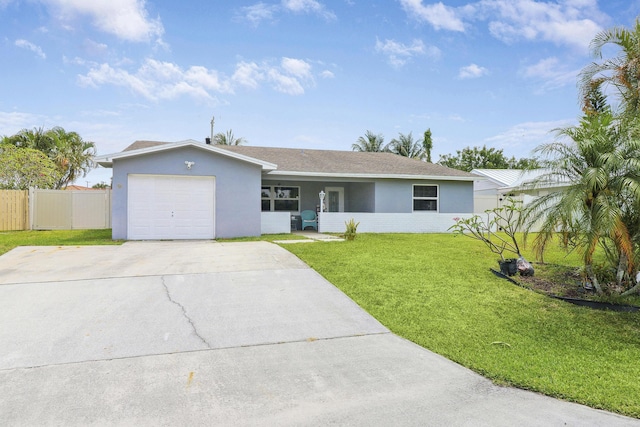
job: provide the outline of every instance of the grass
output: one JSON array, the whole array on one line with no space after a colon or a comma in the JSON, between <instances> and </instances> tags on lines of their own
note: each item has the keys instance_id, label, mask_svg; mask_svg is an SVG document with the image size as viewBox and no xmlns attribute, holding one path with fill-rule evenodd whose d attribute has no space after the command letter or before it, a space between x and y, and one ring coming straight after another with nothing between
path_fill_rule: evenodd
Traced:
<instances>
[{"instance_id":1,"label":"grass","mask_svg":"<svg viewBox=\"0 0 640 427\"><path fill-rule=\"evenodd\" d=\"M446 234L411 235L403 234L359 234L355 241L285 246L324 276L395 333L474 370L500 384L506 384L634 417L640 418L640 363L640 314L597 311L568 304L516 286L491 274L488 267L497 268L496 256L488 252L481 243L463 237ZM566 257L557 247L545 255L545 262L579 266L577 256Z\"/></svg>"},{"instance_id":2,"label":"grass","mask_svg":"<svg viewBox=\"0 0 640 427\"><path fill-rule=\"evenodd\" d=\"M112 240L110 228L100 230L65 230L43 231L20 231L0 232L0 255L5 253L18 246L48 246L71 245L113 245L122 244L122 241L116 241Z\"/></svg>"}]
</instances>

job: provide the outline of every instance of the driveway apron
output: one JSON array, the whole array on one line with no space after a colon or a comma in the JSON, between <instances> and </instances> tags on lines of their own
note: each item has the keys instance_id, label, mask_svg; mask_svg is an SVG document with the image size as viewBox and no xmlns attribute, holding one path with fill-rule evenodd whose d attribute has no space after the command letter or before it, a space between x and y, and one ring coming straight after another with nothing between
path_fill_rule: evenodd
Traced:
<instances>
[{"instance_id":1,"label":"driveway apron","mask_svg":"<svg viewBox=\"0 0 640 427\"><path fill-rule=\"evenodd\" d=\"M300 260L277 245L264 242L223 243L199 242L128 242L121 246L64 247L19 247L0 257L0 396L0 425L485 425L489 426L536 425L640 425L640 421L519 390L497 386L472 372L429 351L396 336Z\"/></svg>"}]
</instances>

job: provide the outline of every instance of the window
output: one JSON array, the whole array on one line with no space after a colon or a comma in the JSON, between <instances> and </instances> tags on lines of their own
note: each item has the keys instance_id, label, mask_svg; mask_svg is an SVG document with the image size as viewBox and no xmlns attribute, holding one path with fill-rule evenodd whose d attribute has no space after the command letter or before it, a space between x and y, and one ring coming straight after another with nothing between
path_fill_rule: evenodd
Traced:
<instances>
[{"instance_id":1,"label":"window","mask_svg":"<svg viewBox=\"0 0 640 427\"><path fill-rule=\"evenodd\" d=\"M299 212L299 201L300 187L268 186L263 186L261 191L262 205L262 211L276 211Z\"/></svg>"},{"instance_id":2,"label":"window","mask_svg":"<svg viewBox=\"0 0 640 427\"><path fill-rule=\"evenodd\" d=\"M413 211L429 211L438 212L438 185L413 185Z\"/></svg>"}]
</instances>

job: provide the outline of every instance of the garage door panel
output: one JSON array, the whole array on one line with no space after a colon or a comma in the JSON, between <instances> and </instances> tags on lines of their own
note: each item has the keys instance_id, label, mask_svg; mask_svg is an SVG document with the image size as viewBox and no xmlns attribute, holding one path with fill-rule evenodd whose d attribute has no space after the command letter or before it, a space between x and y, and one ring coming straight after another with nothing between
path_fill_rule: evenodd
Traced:
<instances>
[{"instance_id":1,"label":"garage door panel","mask_svg":"<svg viewBox=\"0 0 640 427\"><path fill-rule=\"evenodd\" d=\"M215 181L214 177L198 177L143 175L129 175L128 239L214 239L214 201Z\"/></svg>"}]
</instances>

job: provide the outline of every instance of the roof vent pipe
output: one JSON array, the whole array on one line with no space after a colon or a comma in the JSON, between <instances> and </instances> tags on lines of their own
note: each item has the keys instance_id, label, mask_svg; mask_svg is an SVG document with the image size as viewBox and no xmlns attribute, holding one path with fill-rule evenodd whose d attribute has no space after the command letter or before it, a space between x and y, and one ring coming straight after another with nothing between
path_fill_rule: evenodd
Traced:
<instances>
[{"instance_id":1,"label":"roof vent pipe","mask_svg":"<svg viewBox=\"0 0 640 427\"><path fill-rule=\"evenodd\" d=\"M210 145L211 143L211 139L210 137L206 137L205 140L206 144Z\"/></svg>"}]
</instances>

